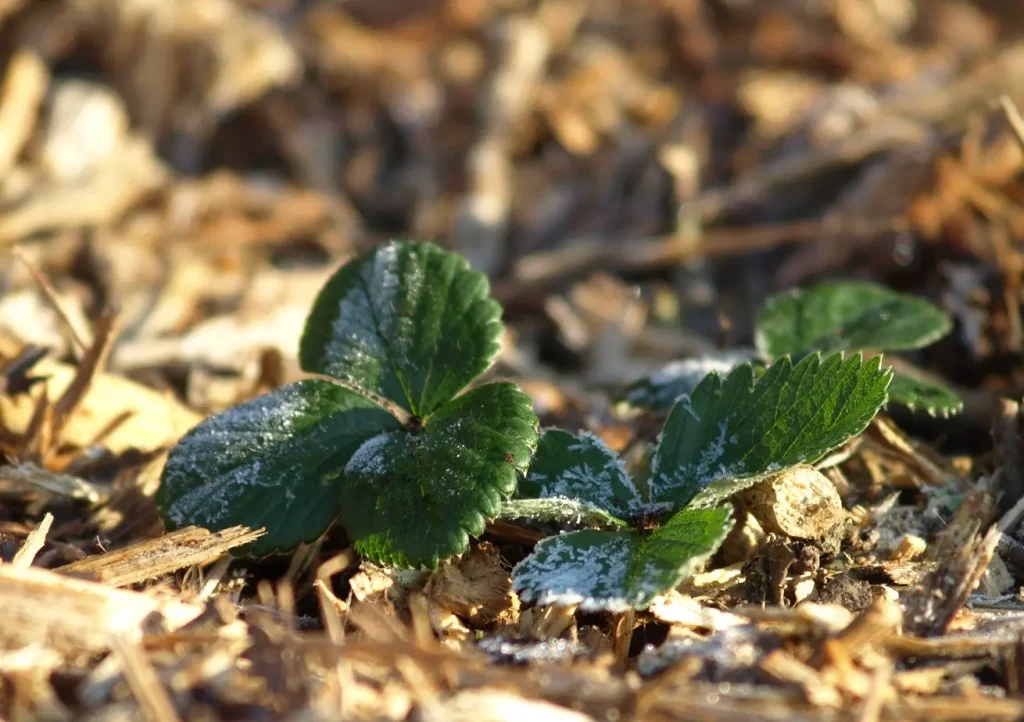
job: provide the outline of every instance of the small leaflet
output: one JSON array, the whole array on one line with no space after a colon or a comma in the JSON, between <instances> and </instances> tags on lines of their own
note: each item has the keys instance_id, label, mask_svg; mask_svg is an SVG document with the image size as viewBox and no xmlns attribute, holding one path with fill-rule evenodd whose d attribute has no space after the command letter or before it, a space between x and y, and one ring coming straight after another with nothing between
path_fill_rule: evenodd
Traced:
<instances>
[{"instance_id":1,"label":"small leaflet","mask_svg":"<svg viewBox=\"0 0 1024 722\"><path fill-rule=\"evenodd\" d=\"M732 527L731 509L721 507L710 509L687 509L675 515L653 534L585 530L548 538L538 543L533 553L514 568L512 573L513 587L524 601L559 606L578 605L581 610L619 613L632 608L645 609L655 597L675 587L716 550Z\"/></svg>"},{"instance_id":2,"label":"small leaflet","mask_svg":"<svg viewBox=\"0 0 1024 722\"><path fill-rule=\"evenodd\" d=\"M884 287L866 282L844 281L784 292L769 299L757 316L755 337L758 350L773 358L788 354L804 354L816 351L828 352L873 350L892 351L922 348L947 334L952 329L952 320L943 311L922 298L892 291Z\"/></svg>"},{"instance_id":3,"label":"small leaflet","mask_svg":"<svg viewBox=\"0 0 1024 722\"><path fill-rule=\"evenodd\" d=\"M681 396L691 394L708 373L726 374L739 364L755 360L757 355L755 349L740 349L732 351L707 355L675 361L665 366L656 373L638 380L628 387L623 399L634 407L650 409L656 411L668 410Z\"/></svg>"},{"instance_id":4,"label":"small leaflet","mask_svg":"<svg viewBox=\"0 0 1024 722\"><path fill-rule=\"evenodd\" d=\"M922 348L947 334L952 329L952 319L940 309L920 297L898 293L871 283L845 281L789 291L770 298L758 315L755 333L758 349L772 356L790 354L798 356L817 351L895 351ZM890 402L925 411L932 415L948 416L962 410L962 401L946 387L896 374L889 389Z\"/></svg>"},{"instance_id":5,"label":"small leaflet","mask_svg":"<svg viewBox=\"0 0 1024 722\"><path fill-rule=\"evenodd\" d=\"M385 430L398 428L398 422L391 414L359 394L326 380L312 379L285 386L205 420L189 432L172 451L165 466L156 501L169 528L197 525L214 531L241 524L253 528L266 527L267 533L253 544L241 548L241 552L257 556L291 548L318 538L338 514L333 486L349 457L369 438Z\"/></svg>"},{"instance_id":6,"label":"small leaflet","mask_svg":"<svg viewBox=\"0 0 1024 722\"><path fill-rule=\"evenodd\" d=\"M445 403L491 365L499 350L503 329L500 305L489 296L490 290L486 276L472 269L464 258L427 243L394 241L378 246L340 269L321 290L309 315L300 344L300 360L303 370L330 375L371 394L379 394L415 415L425 417Z\"/></svg>"},{"instance_id":7,"label":"small leaflet","mask_svg":"<svg viewBox=\"0 0 1024 722\"><path fill-rule=\"evenodd\" d=\"M961 411L963 407L963 400L950 390L943 386L919 380L900 373L895 373L889 389L889 400L913 410L920 409L933 416L948 417Z\"/></svg>"},{"instance_id":8,"label":"small leaflet","mask_svg":"<svg viewBox=\"0 0 1024 722\"><path fill-rule=\"evenodd\" d=\"M620 517L632 516L641 510L642 499L620 457L609 449L597 436L588 432L574 434L558 429L550 429L544 432L526 478L520 483L517 495L519 499L535 499L557 498L573 500Z\"/></svg>"}]
</instances>

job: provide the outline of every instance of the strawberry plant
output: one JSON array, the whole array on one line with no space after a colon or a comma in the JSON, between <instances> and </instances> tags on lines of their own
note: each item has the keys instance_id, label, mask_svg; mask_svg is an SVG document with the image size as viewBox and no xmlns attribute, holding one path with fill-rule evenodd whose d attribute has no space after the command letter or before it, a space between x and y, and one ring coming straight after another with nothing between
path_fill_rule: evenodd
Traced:
<instances>
[{"instance_id":1,"label":"strawberry plant","mask_svg":"<svg viewBox=\"0 0 1024 722\"><path fill-rule=\"evenodd\" d=\"M880 357L868 359L836 353L824 358L813 352L794 365L786 355L773 363L755 380L755 366L745 362L724 375L708 372L693 391L675 401L651 456L649 473L645 479L632 479L620 459L594 436L546 430L527 478L520 485L518 498L507 504L502 516L569 522L592 527L546 538L513 571L513 585L523 599L541 604L579 605L581 609L618 611L646 607L654 597L678 585L701 562L715 552L732 527L731 507L723 503L729 496L773 474L802 463L813 463L863 430L886 401L892 372L880 366Z\"/></svg>"},{"instance_id":2,"label":"strawberry plant","mask_svg":"<svg viewBox=\"0 0 1024 722\"><path fill-rule=\"evenodd\" d=\"M469 535L479 535L524 474L537 443L537 422L530 399L511 383L493 382L459 393L488 368L498 352L503 329L500 304L490 298L488 281L462 258L430 244L398 241L379 246L343 266L323 287L308 317L298 352L302 369L323 376L299 381L207 419L184 436L169 455L156 500L168 528L196 525L216 530L236 525L267 528L267 534L244 550L253 556L288 550L318 537L338 518L359 552L369 560L404 568L433 568L438 561L466 551Z\"/></svg>"},{"instance_id":3,"label":"strawberry plant","mask_svg":"<svg viewBox=\"0 0 1024 722\"><path fill-rule=\"evenodd\" d=\"M692 391L707 372L714 370L722 372L748 360L772 359L787 355L798 358L814 352L882 352L912 350L925 347L947 334L953 326L950 318L940 309L921 298L895 292L872 283L847 281L823 284L815 287L784 292L769 299L757 315L755 333L756 349L734 351L675 362L657 373L633 383L626 391L625 400L634 406L665 410L681 395ZM888 393L891 402L945 416L959 411L963 402L947 388L901 373L895 373Z\"/></svg>"}]
</instances>

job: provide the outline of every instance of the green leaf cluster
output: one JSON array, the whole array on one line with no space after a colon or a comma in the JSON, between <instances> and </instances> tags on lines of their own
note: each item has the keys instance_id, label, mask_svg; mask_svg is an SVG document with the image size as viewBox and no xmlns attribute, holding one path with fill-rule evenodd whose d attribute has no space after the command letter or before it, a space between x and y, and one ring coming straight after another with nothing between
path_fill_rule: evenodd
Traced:
<instances>
[{"instance_id":1,"label":"green leaf cluster","mask_svg":"<svg viewBox=\"0 0 1024 722\"><path fill-rule=\"evenodd\" d=\"M546 538L513 571L513 585L524 599L543 604L579 605L582 609L615 611L645 607L656 596L679 584L696 566L716 551L732 526L730 507L721 504L728 496L788 467L815 462L862 431L886 401L891 372L880 367L880 359L813 353L794 365L788 356L773 363L757 379L752 364L744 363L725 375L707 373L691 394L682 396L672 407L653 453L650 474L642 493L617 456L591 434L572 435L558 429L545 432L526 480L520 486L519 503L546 501L544 518L597 527Z\"/></svg>"},{"instance_id":2,"label":"green leaf cluster","mask_svg":"<svg viewBox=\"0 0 1024 722\"><path fill-rule=\"evenodd\" d=\"M860 432L895 392L902 401L939 409L948 402L936 388L893 376L877 356L867 360L849 351L917 348L948 331L948 319L928 303L865 284L843 284L772 298L758 318L757 351L774 362L762 365L751 350L679 365L673 373L634 388L632 402L672 407L642 480L633 478L622 461L595 436L550 429L540 439L531 400L510 382L474 383L498 354L503 327L486 279L460 257L429 244L396 240L377 247L341 267L322 289L308 317L299 348L300 366L317 377L293 383L205 420L184 436L168 457L156 499L168 528L197 525L215 530L237 525L267 528L267 534L241 552L257 556L290 549L317 538L338 519L363 557L400 568L428 568L467 549L469 537L482 533L489 518L526 519L587 528L545 539L513 571L513 585L527 601L608 610L642 607L681 581L718 548L732 526L728 496L772 474L801 463L813 463Z\"/></svg>"},{"instance_id":3,"label":"green leaf cluster","mask_svg":"<svg viewBox=\"0 0 1024 722\"><path fill-rule=\"evenodd\" d=\"M430 244L395 241L377 247L343 266L322 289L309 315L301 341L299 358L303 370L327 377L299 381L214 416L196 426L171 451L156 499L166 524L172 528L193 524L216 530L236 525L267 528L267 534L243 551L256 556L289 549L318 537L338 518L360 553L375 562L406 568L433 568L438 561L466 551L469 535L479 535L514 491L538 443L537 421L530 399L511 383L495 382L461 392L489 367L498 352L503 331L500 306L490 296L488 281L462 258Z\"/></svg>"},{"instance_id":4,"label":"green leaf cluster","mask_svg":"<svg viewBox=\"0 0 1024 722\"><path fill-rule=\"evenodd\" d=\"M797 359L811 353L904 351L923 348L947 334L952 327L951 319L940 309L921 298L896 292L868 282L844 281L784 292L769 299L757 315L755 332L756 350L766 360L789 355ZM755 356L750 351L745 359L738 351L675 362L653 375L635 382L626 390L625 400L635 406L663 410L671 406L676 398L691 391L705 374L712 370L723 372ZM933 414L947 416L962 409L962 401L948 388L897 372L889 389L889 401Z\"/></svg>"}]
</instances>

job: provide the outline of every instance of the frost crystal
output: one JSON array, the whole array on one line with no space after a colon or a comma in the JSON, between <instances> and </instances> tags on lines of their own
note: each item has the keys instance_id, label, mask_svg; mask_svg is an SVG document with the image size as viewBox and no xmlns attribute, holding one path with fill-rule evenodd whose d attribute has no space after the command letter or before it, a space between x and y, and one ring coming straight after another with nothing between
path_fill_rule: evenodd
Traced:
<instances>
[{"instance_id":1,"label":"frost crystal","mask_svg":"<svg viewBox=\"0 0 1024 722\"><path fill-rule=\"evenodd\" d=\"M641 503L640 495L620 457L609 449L599 437L589 432L580 432L565 448L578 463L572 463L554 473L531 472L531 481L540 485L539 498L566 498L596 505L612 513L627 514L638 510Z\"/></svg>"},{"instance_id":2,"label":"frost crystal","mask_svg":"<svg viewBox=\"0 0 1024 722\"><path fill-rule=\"evenodd\" d=\"M730 432L731 414L718 424L718 431L699 452L695 461L688 464L682 464L675 469L664 471L658 468L661 454L655 454L654 475L650 483L653 497L657 498L670 489L689 488L695 493L707 488L719 481L743 475L745 464L738 458L728 463L723 462L730 457L729 447L737 443L737 435ZM685 409L695 417L691 410Z\"/></svg>"},{"instance_id":3,"label":"frost crystal","mask_svg":"<svg viewBox=\"0 0 1024 722\"><path fill-rule=\"evenodd\" d=\"M521 562L513 571L514 584L523 600L541 605L579 605L581 610L623 612L632 606L626 587L633 538L626 534L605 534L601 543L591 544L579 543L578 533L545 539L538 545L533 555Z\"/></svg>"},{"instance_id":4,"label":"frost crystal","mask_svg":"<svg viewBox=\"0 0 1024 722\"><path fill-rule=\"evenodd\" d=\"M338 314L333 323L331 337L324 350L324 357L333 361L324 371L339 378L357 381L368 378L377 378L381 372L381 360L389 357L388 340L394 333L394 321L397 312L393 307L401 287L398 277L391 269L397 258L397 246L391 244L378 248L371 264L366 264L360 270L358 283L341 299Z\"/></svg>"},{"instance_id":5,"label":"frost crystal","mask_svg":"<svg viewBox=\"0 0 1024 722\"><path fill-rule=\"evenodd\" d=\"M397 432L385 432L372 437L363 443L350 458L345 467L345 473L353 473L380 474L386 469L386 458L383 452L386 447L398 434Z\"/></svg>"},{"instance_id":6,"label":"frost crystal","mask_svg":"<svg viewBox=\"0 0 1024 722\"><path fill-rule=\"evenodd\" d=\"M177 499L167 510L167 517L176 524L183 525L200 516L211 523L227 516L236 500L240 498L248 487L271 486L277 482L277 474L267 473L262 462L252 457L292 438L296 421L311 412L309 400L294 388L285 387L275 397L263 396L207 420L191 433L188 445L179 445L175 450L174 463L163 482L172 489L181 483L191 487L191 478L205 474L209 459L226 456L228 460L237 459L237 465L220 474L216 484L209 483L192 488Z\"/></svg>"}]
</instances>

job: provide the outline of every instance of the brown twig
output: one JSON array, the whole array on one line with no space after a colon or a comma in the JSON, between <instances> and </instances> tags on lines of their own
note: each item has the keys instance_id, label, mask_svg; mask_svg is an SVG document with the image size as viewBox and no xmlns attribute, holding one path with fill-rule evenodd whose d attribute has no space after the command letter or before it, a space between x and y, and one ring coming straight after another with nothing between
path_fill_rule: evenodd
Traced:
<instances>
[{"instance_id":1,"label":"brown twig","mask_svg":"<svg viewBox=\"0 0 1024 722\"><path fill-rule=\"evenodd\" d=\"M113 311L107 308L96 321L93 342L79 363L75 377L53 405L53 416L51 428L51 438L56 441L71 415L81 402L95 377L104 367L117 334L118 326L118 315Z\"/></svg>"},{"instance_id":2,"label":"brown twig","mask_svg":"<svg viewBox=\"0 0 1024 722\"><path fill-rule=\"evenodd\" d=\"M85 352L89 345L81 331L72 320L52 284L42 271L34 265L22 248L15 246L12 250L13 255L25 266L38 285L45 299L55 312L70 336L75 357L79 360Z\"/></svg>"},{"instance_id":3,"label":"brown twig","mask_svg":"<svg viewBox=\"0 0 1024 722\"><path fill-rule=\"evenodd\" d=\"M266 532L262 529L255 531L241 525L216 532L212 532L194 527L188 527L155 539L143 541L122 549L88 557L62 567L57 570L62 573L85 574L94 575L108 585L119 587L127 586L194 565L206 564L225 554L230 549L242 546L256 540Z\"/></svg>"},{"instance_id":4,"label":"brown twig","mask_svg":"<svg viewBox=\"0 0 1024 722\"><path fill-rule=\"evenodd\" d=\"M124 675L130 689L150 722L180 722L180 718L167 691L163 685L155 669L139 645L120 634L110 634L110 646L121 664Z\"/></svg>"},{"instance_id":5,"label":"brown twig","mask_svg":"<svg viewBox=\"0 0 1024 722\"><path fill-rule=\"evenodd\" d=\"M805 220L746 228L717 228L705 230L697 244L673 235L633 240L582 240L554 250L530 254L519 260L512 269L512 280L494 288L496 297L503 300L516 296L526 287L534 288L539 284L550 284L574 275L599 267L606 271L635 271L668 267L699 258L723 258L784 245L818 240L822 238L871 237L903 229L906 221L898 217L864 222L858 220L830 218L821 220Z\"/></svg>"}]
</instances>

